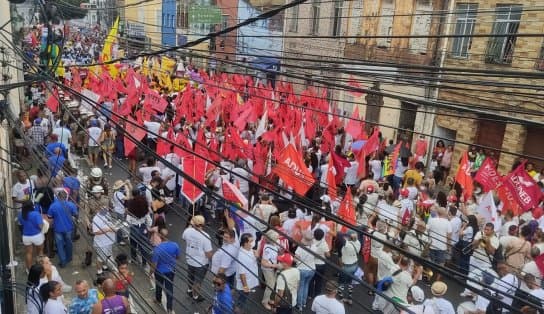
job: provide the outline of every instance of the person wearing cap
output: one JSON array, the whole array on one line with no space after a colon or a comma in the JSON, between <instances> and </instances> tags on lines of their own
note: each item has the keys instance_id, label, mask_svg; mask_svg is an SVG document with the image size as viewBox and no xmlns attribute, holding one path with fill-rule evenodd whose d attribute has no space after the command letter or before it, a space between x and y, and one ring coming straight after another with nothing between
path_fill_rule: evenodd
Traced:
<instances>
[{"instance_id":1,"label":"person wearing cap","mask_svg":"<svg viewBox=\"0 0 544 314\"><path fill-rule=\"evenodd\" d=\"M496 296L495 292L487 288L492 286L495 280L498 276L496 272L490 269L489 269L482 272L481 281L483 289L479 290L485 292L485 294L481 293L477 293L475 301L470 301L464 302L459 305L457 309L457 314L485 314L487 311L490 304L490 299L487 297L485 295L489 295ZM492 313L498 313L493 310Z\"/></svg>"},{"instance_id":2,"label":"person wearing cap","mask_svg":"<svg viewBox=\"0 0 544 314\"><path fill-rule=\"evenodd\" d=\"M278 272L276 279L276 283L275 287L276 297L274 301L274 305L276 308L276 314L289 314L293 313L293 309L296 305L298 296L297 294L300 283L300 272L298 268L292 267L293 261L293 257L289 252L284 252L282 255L278 256L277 261L281 266L282 270ZM292 298L290 307L278 307L285 293L288 288Z\"/></svg>"},{"instance_id":3,"label":"person wearing cap","mask_svg":"<svg viewBox=\"0 0 544 314\"><path fill-rule=\"evenodd\" d=\"M432 298L426 300L423 304L425 308L429 308L433 309L434 313L449 314L454 314L456 313L452 304L449 300L445 299L444 296L448 290L448 286L444 282L440 281L435 281L431 287L431 292L433 296Z\"/></svg>"},{"instance_id":4,"label":"person wearing cap","mask_svg":"<svg viewBox=\"0 0 544 314\"><path fill-rule=\"evenodd\" d=\"M271 301L270 296L276 282L276 270L281 269L281 265L279 264L277 259L280 248L278 243L279 235L276 230L269 230L262 238L259 247L261 247L261 243L264 243L262 251L257 253L261 258L261 271L262 271L266 286L263 296L262 301L263 306L268 310L272 309L269 304Z\"/></svg>"},{"instance_id":5,"label":"person wearing cap","mask_svg":"<svg viewBox=\"0 0 544 314\"><path fill-rule=\"evenodd\" d=\"M313 232L309 230L304 231L302 240L295 252L296 259L296 265L300 272L300 284L297 293L297 307L301 312L305 308L308 297L309 286L315 274L315 259L314 255L316 253L312 245L313 241Z\"/></svg>"},{"instance_id":6,"label":"person wearing cap","mask_svg":"<svg viewBox=\"0 0 544 314\"><path fill-rule=\"evenodd\" d=\"M100 275L103 271L108 269L108 263L113 253L113 245L116 239L116 230L114 228L114 223L109 212L108 204L104 200L92 220L92 234L94 235L93 242L93 247L97 256L96 264L97 270L97 274Z\"/></svg>"},{"instance_id":7,"label":"person wearing cap","mask_svg":"<svg viewBox=\"0 0 544 314\"><path fill-rule=\"evenodd\" d=\"M361 245L358 239L357 231L350 229L344 237L338 234L337 242L341 251L340 258L340 264L342 268L339 278L339 295L345 303L352 305L352 293L353 291L352 278L359 266L359 254L361 249Z\"/></svg>"},{"instance_id":8,"label":"person wearing cap","mask_svg":"<svg viewBox=\"0 0 544 314\"><path fill-rule=\"evenodd\" d=\"M400 314L428 314L435 313L430 311L433 309L427 309L423 304L425 300L425 295L423 290L419 286L414 285L409 288L406 298L408 304L407 311L401 310Z\"/></svg>"},{"instance_id":9,"label":"person wearing cap","mask_svg":"<svg viewBox=\"0 0 544 314\"><path fill-rule=\"evenodd\" d=\"M132 187L130 180L116 180L113 186L113 193L111 201L112 207L112 211L111 213L114 218L121 222L126 220L126 208L125 203L132 197L131 193ZM125 245L127 243L123 240L127 237L121 228L117 233L117 240L121 245Z\"/></svg>"},{"instance_id":10,"label":"person wearing cap","mask_svg":"<svg viewBox=\"0 0 544 314\"><path fill-rule=\"evenodd\" d=\"M97 119L90 119L88 128L86 134L86 143L83 147L87 147L90 164L91 167L96 167L97 165L100 148L100 137L102 130Z\"/></svg>"},{"instance_id":11,"label":"person wearing cap","mask_svg":"<svg viewBox=\"0 0 544 314\"><path fill-rule=\"evenodd\" d=\"M72 234L74 227L72 217L77 217L78 213L78 209L76 205L68 199L66 191L62 190L57 193L57 198L50 206L47 212L47 217L49 222L53 229L55 241L60 262L59 266L62 268L66 266L72 259Z\"/></svg>"},{"instance_id":12,"label":"person wearing cap","mask_svg":"<svg viewBox=\"0 0 544 314\"><path fill-rule=\"evenodd\" d=\"M402 188L400 191L400 205L399 216L397 221L400 221L403 226L408 226L409 223L415 212L414 211L414 203L413 201L409 199L409 190L406 188Z\"/></svg>"},{"instance_id":13,"label":"person wearing cap","mask_svg":"<svg viewBox=\"0 0 544 314\"><path fill-rule=\"evenodd\" d=\"M196 215L191 219L190 224L183 232L182 237L186 244L186 261L188 265L188 269L189 287L187 292L195 301L200 302L205 299L200 294L201 281L205 276L208 270L209 262L213 255L212 244L209 235L202 229L205 225L205 218L200 215Z\"/></svg>"},{"instance_id":14,"label":"person wearing cap","mask_svg":"<svg viewBox=\"0 0 544 314\"><path fill-rule=\"evenodd\" d=\"M332 280L329 280L325 285L325 294L320 295L316 296L312 303L311 310L317 314L332 314L330 313L339 314L345 314L345 309L344 304L340 302L336 299L337 289L336 283Z\"/></svg>"}]
</instances>

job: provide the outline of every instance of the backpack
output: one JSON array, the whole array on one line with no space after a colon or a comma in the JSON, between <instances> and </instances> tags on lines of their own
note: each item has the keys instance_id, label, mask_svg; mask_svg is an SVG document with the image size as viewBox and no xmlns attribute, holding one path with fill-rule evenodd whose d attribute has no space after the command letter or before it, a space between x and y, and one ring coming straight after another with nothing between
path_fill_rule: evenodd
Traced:
<instances>
[{"instance_id":1,"label":"backpack","mask_svg":"<svg viewBox=\"0 0 544 314\"><path fill-rule=\"evenodd\" d=\"M139 195L141 196L145 196L147 188L146 185L142 182L141 182L136 185L135 189L139 191Z\"/></svg>"},{"instance_id":2,"label":"backpack","mask_svg":"<svg viewBox=\"0 0 544 314\"><path fill-rule=\"evenodd\" d=\"M280 275L283 279L285 284L285 288L282 296L277 304L276 303L277 308L289 309L292 308L292 295L290 290L286 279L282 272L278 272L278 278ZM277 295L276 289L277 285L277 277L276 279L276 283L269 299L275 302Z\"/></svg>"},{"instance_id":3,"label":"backpack","mask_svg":"<svg viewBox=\"0 0 544 314\"><path fill-rule=\"evenodd\" d=\"M402 270L403 269L397 269L391 276L387 276L380 280L376 283L376 290L379 292L384 292L388 290L390 288L394 281L394 277L399 274Z\"/></svg>"}]
</instances>

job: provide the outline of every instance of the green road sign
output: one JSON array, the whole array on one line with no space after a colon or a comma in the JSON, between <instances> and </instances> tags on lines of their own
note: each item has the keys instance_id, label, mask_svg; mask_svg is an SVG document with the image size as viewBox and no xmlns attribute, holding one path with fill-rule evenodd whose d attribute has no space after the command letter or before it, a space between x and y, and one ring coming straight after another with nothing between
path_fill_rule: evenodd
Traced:
<instances>
[{"instance_id":1,"label":"green road sign","mask_svg":"<svg viewBox=\"0 0 544 314\"><path fill-rule=\"evenodd\" d=\"M221 9L215 6L207 5L194 5L189 7L189 24L221 24Z\"/></svg>"}]
</instances>

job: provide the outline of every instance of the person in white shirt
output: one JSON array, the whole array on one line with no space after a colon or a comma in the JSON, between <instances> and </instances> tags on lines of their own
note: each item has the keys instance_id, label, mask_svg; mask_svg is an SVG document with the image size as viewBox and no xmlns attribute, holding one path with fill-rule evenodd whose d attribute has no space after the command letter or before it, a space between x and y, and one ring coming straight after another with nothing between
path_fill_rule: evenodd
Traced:
<instances>
[{"instance_id":1,"label":"person in white shirt","mask_svg":"<svg viewBox=\"0 0 544 314\"><path fill-rule=\"evenodd\" d=\"M349 230L346 237L343 239L344 243L341 247L341 261L342 271L339 278L339 296L343 299L345 303L352 304L352 291L353 293L352 277L358 268L359 256L361 248L357 233L353 230Z\"/></svg>"},{"instance_id":2,"label":"person in white shirt","mask_svg":"<svg viewBox=\"0 0 544 314\"><path fill-rule=\"evenodd\" d=\"M311 310L317 314L345 314L345 309L343 303L339 302L336 298L337 290L336 284L333 280L328 280L325 286L325 294L316 296L312 304Z\"/></svg>"},{"instance_id":3,"label":"person in white shirt","mask_svg":"<svg viewBox=\"0 0 544 314\"><path fill-rule=\"evenodd\" d=\"M299 288L297 294L298 297L297 302L297 307L301 313L306 306L306 302L308 298L308 294L309 286L315 274L315 258L313 254L312 246L313 238L313 232L308 230L303 233L303 237L301 242L299 246L295 251L296 261L296 265L300 272L300 281Z\"/></svg>"},{"instance_id":4,"label":"person in white shirt","mask_svg":"<svg viewBox=\"0 0 544 314\"><path fill-rule=\"evenodd\" d=\"M261 256L261 271L262 271L266 286L265 290L263 294L262 303L263 307L268 310L271 310L272 308L269 303L273 302L275 300L271 300L271 293L276 283L276 270L281 269L281 265L279 265L277 259L279 250L280 250L278 242L279 238L279 234L275 230L268 230L261 240L261 241L265 241Z\"/></svg>"},{"instance_id":5,"label":"person in white shirt","mask_svg":"<svg viewBox=\"0 0 544 314\"><path fill-rule=\"evenodd\" d=\"M401 310L399 314L434 314L434 311L430 308L426 308L423 304L425 300L425 295L423 290L419 286L413 285L408 291L406 298L408 302L407 311Z\"/></svg>"},{"instance_id":6,"label":"person in white shirt","mask_svg":"<svg viewBox=\"0 0 544 314\"><path fill-rule=\"evenodd\" d=\"M358 163L355 159L354 161L354 156L352 152L347 153L347 157L350 163L350 167L346 167L344 170L345 174L344 180L344 184L352 188L356 186L358 179L357 177Z\"/></svg>"},{"instance_id":7,"label":"person in white shirt","mask_svg":"<svg viewBox=\"0 0 544 314\"><path fill-rule=\"evenodd\" d=\"M236 162L236 166L232 170L232 176L234 184L238 186L241 193L249 200L249 182L250 174L247 169L246 161L244 159L240 159Z\"/></svg>"},{"instance_id":8,"label":"person in white shirt","mask_svg":"<svg viewBox=\"0 0 544 314\"><path fill-rule=\"evenodd\" d=\"M50 281L43 285L40 289L40 294L45 303L43 310L43 314L50 314L69 313L66 307L62 301L62 284L56 281Z\"/></svg>"},{"instance_id":9,"label":"person in white shirt","mask_svg":"<svg viewBox=\"0 0 544 314\"><path fill-rule=\"evenodd\" d=\"M31 200L34 188L34 184L32 182L27 176L25 172L21 170L22 171L17 171L17 183L13 185L12 190L12 198L14 206L17 211L20 211L22 204L27 201Z\"/></svg>"},{"instance_id":10,"label":"person in white shirt","mask_svg":"<svg viewBox=\"0 0 544 314\"><path fill-rule=\"evenodd\" d=\"M261 234L268 229L268 224L270 216L279 210L273 205L271 197L267 194L260 195L260 203L255 205L251 213L264 222L265 223L258 223L256 227ZM258 235L258 240L260 240L260 235Z\"/></svg>"},{"instance_id":11,"label":"person in white shirt","mask_svg":"<svg viewBox=\"0 0 544 314\"><path fill-rule=\"evenodd\" d=\"M295 224L300 220L297 218L297 214L295 209L292 208L288 210L287 215L287 219L285 219L282 225L282 227L286 234L290 237L292 237L292 233L295 226Z\"/></svg>"},{"instance_id":12,"label":"person in white shirt","mask_svg":"<svg viewBox=\"0 0 544 314\"><path fill-rule=\"evenodd\" d=\"M451 239L451 245L452 247L456 247L458 242L459 242L460 237L460 233L462 226L462 222L461 218L457 215L457 208L454 206L449 206L448 213L448 218L450 222L452 228ZM447 258L447 260L452 259L452 261L456 261L456 256L452 255ZM447 251L451 255L452 251Z\"/></svg>"},{"instance_id":13,"label":"person in white shirt","mask_svg":"<svg viewBox=\"0 0 544 314\"><path fill-rule=\"evenodd\" d=\"M58 141L64 145L67 151L67 159L70 163L70 164L73 168L75 165L72 158L70 151L71 144L73 140L71 131L66 127L64 120L61 119L59 122L59 127L54 128L52 132L52 134L56 134L58 137Z\"/></svg>"},{"instance_id":14,"label":"person in white shirt","mask_svg":"<svg viewBox=\"0 0 544 314\"><path fill-rule=\"evenodd\" d=\"M446 261L447 254L451 239L452 227L450 222L447 218L447 213L445 208L439 207L437 210L437 217L429 218L427 225L427 229L429 236L432 240L430 245L429 256L432 262L436 263L443 266ZM440 280L440 274L437 274L437 280Z\"/></svg>"},{"instance_id":15,"label":"person in white shirt","mask_svg":"<svg viewBox=\"0 0 544 314\"><path fill-rule=\"evenodd\" d=\"M236 290L238 290L239 296L236 304L237 308L243 311L250 293L256 291L254 290L259 284L259 277L258 279L259 270L256 256L253 248L255 245L255 239L250 233L245 233L241 235L240 243L240 247L236 261Z\"/></svg>"},{"instance_id":16,"label":"person in white shirt","mask_svg":"<svg viewBox=\"0 0 544 314\"><path fill-rule=\"evenodd\" d=\"M105 270L112 255L113 245L116 240L116 230L114 230L114 224L108 212L108 207L103 206L93 218L92 223L92 230L94 237L93 242L93 246L97 254L97 274L101 274Z\"/></svg>"},{"instance_id":17,"label":"person in white shirt","mask_svg":"<svg viewBox=\"0 0 544 314\"><path fill-rule=\"evenodd\" d=\"M236 279L235 274L237 265L235 259L237 258L239 251L239 243L236 234L235 230L225 230L223 233L223 243L220 249L218 249L212 257L211 272L215 275L222 273L225 274L229 287L235 287Z\"/></svg>"},{"instance_id":18,"label":"person in white shirt","mask_svg":"<svg viewBox=\"0 0 544 314\"><path fill-rule=\"evenodd\" d=\"M433 294L433 298L427 300L423 303L425 308L429 308L433 309L433 313L448 314L455 314L455 311L451 302L443 297L447 293L448 287L444 282L440 281L435 281L431 287L431 293Z\"/></svg>"},{"instance_id":19,"label":"person in white shirt","mask_svg":"<svg viewBox=\"0 0 544 314\"><path fill-rule=\"evenodd\" d=\"M144 125L147 130L147 144L149 148L153 151L157 150L156 149L157 141L157 135L158 135L160 131L161 125L157 116L153 116L151 121L144 121Z\"/></svg>"},{"instance_id":20,"label":"person in white shirt","mask_svg":"<svg viewBox=\"0 0 544 314\"><path fill-rule=\"evenodd\" d=\"M152 157L148 157L147 161L146 159L146 164L140 167L139 169L139 173L142 178L143 183L147 185L149 184L152 178L152 175L153 171L159 171L160 174L160 168L156 166L156 162L154 158Z\"/></svg>"},{"instance_id":21,"label":"person in white shirt","mask_svg":"<svg viewBox=\"0 0 544 314\"><path fill-rule=\"evenodd\" d=\"M314 239L311 248L314 253L318 255L314 260L316 272L311 281L308 295L312 298L322 293L322 289L325 277L326 269L326 262L330 255L330 248L328 244L325 239L325 232L319 228L313 231L313 237Z\"/></svg>"},{"instance_id":22,"label":"person in white shirt","mask_svg":"<svg viewBox=\"0 0 544 314\"><path fill-rule=\"evenodd\" d=\"M284 252L282 255L278 256L277 261L281 264L282 270L277 273L276 280L276 297L274 301L274 306L278 307L286 290L289 289L292 297L291 303L291 307L295 307L297 300L298 296L297 294L300 283L300 272L298 268L292 267L293 261L293 257L289 252Z\"/></svg>"},{"instance_id":23,"label":"person in white shirt","mask_svg":"<svg viewBox=\"0 0 544 314\"><path fill-rule=\"evenodd\" d=\"M91 165L89 166L94 167L97 165L98 157L100 150L100 144L99 140L102 133L102 128L100 127L97 119L94 118L90 120L90 126L87 130L86 135L87 139L86 144L88 150L88 154Z\"/></svg>"},{"instance_id":24,"label":"person in white shirt","mask_svg":"<svg viewBox=\"0 0 544 314\"><path fill-rule=\"evenodd\" d=\"M201 281L207 273L209 261L213 255L211 240L209 235L202 230L205 225L205 221L204 217L200 215L196 215L191 220L190 226L183 231L182 238L186 243L186 261L188 265L189 288L186 292L196 301L200 302L205 299L200 295Z\"/></svg>"},{"instance_id":25,"label":"person in white shirt","mask_svg":"<svg viewBox=\"0 0 544 314\"><path fill-rule=\"evenodd\" d=\"M472 313L481 314L485 314L491 301L482 294L477 294L475 301L470 301L464 302L459 305L457 309L457 314L474 314ZM481 282L483 285L483 287L491 286L494 282L497 275L493 270L486 270L482 272L482 277ZM494 291L484 288L484 291L488 294L495 295Z\"/></svg>"},{"instance_id":26,"label":"person in white shirt","mask_svg":"<svg viewBox=\"0 0 544 314\"><path fill-rule=\"evenodd\" d=\"M125 202L132 198L131 190L132 192L132 186L130 180L123 181L118 179L113 186L113 193L111 202L113 211L111 213L113 217L119 221L117 222L122 222L126 220L126 211ZM126 244L125 240L128 236L128 232L123 230L120 228L117 233L117 242L122 245Z\"/></svg>"}]
</instances>

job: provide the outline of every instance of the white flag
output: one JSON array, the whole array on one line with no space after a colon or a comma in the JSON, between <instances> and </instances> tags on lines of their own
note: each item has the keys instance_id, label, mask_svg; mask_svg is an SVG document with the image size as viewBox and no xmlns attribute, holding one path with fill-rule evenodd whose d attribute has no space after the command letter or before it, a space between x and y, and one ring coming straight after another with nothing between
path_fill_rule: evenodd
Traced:
<instances>
[{"instance_id":1,"label":"white flag","mask_svg":"<svg viewBox=\"0 0 544 314\"><path fill-rule=\"evenodd\" d=\"M483 196L477 208L477 212L480 216L484 218L485 223L486 223L490 222L495 224L497 220L497 209L494 200L492 191L490 191L485 195Z\"/></svg>"},{"instance_id":2,"label":"white flag","mask_svg":"<svg viewBox=\"0 0 544 314\"><path fill-rule=\"evenodd\" d=\"M259 123L255 132L255 138L257 138L266 132L266 128L268 120L267 114L267 110L265 110L265 111L259 122Z\"/></svg>"}]
</instances>

